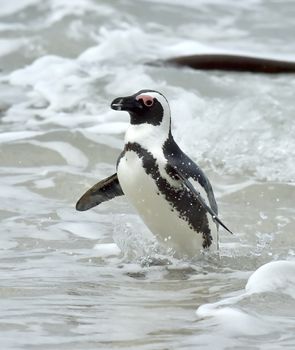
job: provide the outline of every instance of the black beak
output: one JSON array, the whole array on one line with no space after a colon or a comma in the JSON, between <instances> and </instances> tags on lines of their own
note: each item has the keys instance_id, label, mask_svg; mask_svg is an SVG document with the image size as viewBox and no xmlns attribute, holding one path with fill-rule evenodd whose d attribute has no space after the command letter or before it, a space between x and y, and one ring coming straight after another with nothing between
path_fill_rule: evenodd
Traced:
<instances>
[{"instance_id":1,"label":"black beak","mask_svg":"<svg viewBox=\"0 0 295 350\"><path fill-rule=\"evenodd\" d=\"M119 97L113 100L111 104L111 108L115 110L121 111L136 112L136 110L141 110L143 107L141 103L133 96L129 96L127 97Z\"/></svg>"}]
</instances>

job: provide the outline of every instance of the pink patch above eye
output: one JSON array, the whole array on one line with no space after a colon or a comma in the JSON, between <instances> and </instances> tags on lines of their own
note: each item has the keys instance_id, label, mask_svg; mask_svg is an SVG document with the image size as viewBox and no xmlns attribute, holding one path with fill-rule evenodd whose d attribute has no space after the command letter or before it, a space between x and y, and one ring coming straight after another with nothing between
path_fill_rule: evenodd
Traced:
<instances>
[{"instance_id":1,"label":"pink patch above eye","mask_svg":"<svg viewBox=\"0 0 295 350\"><path fill-rule=\"evenodd\" d=\"M136 100L142 100L145 106L150 107L154 104L154 98L148 95L140 95L136 97Z\"/></svg>"}]
</instances>

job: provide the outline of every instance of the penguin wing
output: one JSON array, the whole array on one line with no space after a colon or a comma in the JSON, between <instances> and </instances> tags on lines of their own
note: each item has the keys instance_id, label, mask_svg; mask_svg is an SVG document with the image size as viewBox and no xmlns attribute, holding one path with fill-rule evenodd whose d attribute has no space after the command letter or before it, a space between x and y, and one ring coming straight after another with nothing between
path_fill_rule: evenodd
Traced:
<instances>
[{"instance_id":1,"label":"penguin wing","mask_svg":"<svg viewBox=\"0 0 295 350\"><path fill-rule=\"evenodd\" d=\"M114 197L124 195L118 180L117 172L109 177L99 182L92 187L83 194L76 204L76 210L81 211L85 211L93 207L98 205L103 202L113 199Z\"/></svg>"},{"instance_id":2,"label":"penguin wing","mask_svg":"<svg viewBox=\"0 0 295 350\"><path fill-rule=\"evenodd\" d=\"M163 147L163 151L166 159L167 159L169 166L181 172L185 179L191 178L195 181L199 183L205 191L207 195L210 207L217 216L218 212L218 207L215 199L213 190L211 184L206 176L196 163L189 158L179 147L174 141L173 137L169 137L165 143Z\"/></svg>"},{"instance_id":3,"label":"penguin wing","mask_svg":"<svg viewBox=\"0 0 295 350\"><path fill-rule=\"evenodd\" d=\"M170 136L163 146L164 155L168 162L166 169L168 173L176 174L182 182L185 187L195 196L198 201L203 207L212 217L215 222L225 228L228 232L232 233L222 222L218 217L218 207L215 199L213 190L211 185L208 179L201 169L183 152L175 142L172 136ZM210 207L208 206L205 200L198 191L194 188L193 184L189 180L190 178L199 183L205 191L207 195Z\"/></svg>"},{"instance_id":4,"label":"penguin wing","mask_svg":"<svg viewBox=\"0 0 295 350\"><path fill-rule=\"evenodd\" d=\"M184 178L184 185L196 196L203 207L208 213L212 216L213 220L219 224L230 233L233 234L233 232L226 226L212 209L212 208L207 205L205 201L201 196L199 192L197 192L189 180Z\"/></svg>"},{"instance_id":5,"label":"penguin wing","mask_svg":"<svg viewBox=\"0 0 295 350\"><path fill-rule=\"evenodd\" d=\"M211 208L215 214L216 215L218 215L218 207L215 198L213 190L210 182L206 176L200 168L193 162L191 162L191 166L194 167L194 168L191 174L191 177L201 185L204 189L207 195L209 203Z\"/></svg>"},{"instance_id":6,"label":"penguin wing","mask_svg":"<svg viewBox=\"0 0 295 350\"><path fill-rule=\"evenodd\" d=\"M174 170L177 174L180 180L182 180L183 185L195 196L198 201L202 206L212 217L213 221L214 221L219 224L230 233L233 234L231 230L229 230L226 226L217 215L217 214L212 208L207 205L205 201L200 194L194 187L192 183L188 180L188 178L184 175L176 168L174 168ZM215 199L213 194L214 201L216 205ZM212 189L211 187L212 195L213 193ZM210 198L208 195L209 200L210 202Z\"/></svg>"}]
</instances>

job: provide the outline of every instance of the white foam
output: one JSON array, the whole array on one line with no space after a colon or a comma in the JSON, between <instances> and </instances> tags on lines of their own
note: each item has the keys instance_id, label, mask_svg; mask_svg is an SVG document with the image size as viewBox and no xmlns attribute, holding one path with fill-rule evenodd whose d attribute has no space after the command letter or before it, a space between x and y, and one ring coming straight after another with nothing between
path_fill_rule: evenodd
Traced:
<instances>
[{"instance_id":1,"label":"white foam","mask_svg":"<svg viewBox=\"0 0 295 350\"><path fill-rule=\"evenodd\" d=\"M153 80L146 72L146 68L138 66L134 66L127 70L125 69L117 69L116 74L110 82L106 85L105 89L108 95L126 96L127 95L132 94L144 88L153 89L161 91L167 85L163 82Z\"/></svg>"},{"instance_id":2,"label":"white foam","mask_svg":"<svg viewBox=\"0 0 295 350\"><path fill-rule=\"evenodd\" d=\"M89 79L88 75L75 60L68 59L55 56L45 56L38 59L28 67L14 71L6 78L10 83L19 86L31 86L33 90L32 98L42 98L49 102L49 108L55 110L64 110L72 108L88 98L89 98L89 93L87 87Z\"/></svg>"},{"instance_id":3,"label":"white foam","mask_svg":"<svg viewBox=\"0 0 295 350\"><path fill-rule=\"evenodd\" d=\"M295 299L295 261L274 261L266 264L257 269L249 278L244 290L236 292L232 295L214 303L200 305L196 312L197 316L201 318L209 317L214 319L214 323L220 332L225 332L231 335L260 335L272 332L278 328L277 320L280 315L277 303L283 303L284 299L283 295L287 295ZM276 293L276 304L269 303L268 307L271 311L270 315L260 314L255 309L255 300L250 303L249 298L256 295L259 299L259 294ZM249 305L246 310L240 305ZM254 302L254 309L250 308ZM264 295L264 299L268 298Z\"/></svg>"},{"instance_id":4,"label":"white foam","mask_svg":"<svg viewBox=\"0 0 295 350\"><path fill-rule=\"evenodd\" d=\"M54 187L55 184L52 178L45 178L47 179L38 180L34 182L35 186L35 188L40 189L50 188Z\"/></svg>"},{"instance_id":5,"label":"white foam","mask_svg":"<svg viewBox=\"0 0 295 350\"><path fill-rule=\"evenodd\" d=\"M70 2L62 0L53 0L49 1L50 9L49 15L47 19L47 24L50 25L54 24L56 22L61 21L64 17L69 16L80 16L85 15L88 13L92 13L94 12L101 16L101 15L108 16L112 15L114 11L111 7L106 4L99 4L92 0L71 0Z\"/></svg>"},{"instance_id":6,"label":"white foam","mask_svg":"<svg viewBox=\"0 0 295 350\"><path fill-rule=\"evenodd\" d=\"M123 24L122 28L109 30L105 27L101 27L97 39L99 43L98 45L88 49L79 56L78 60L82 62L93 63L95 62L108 61L108 63L115 61L115 65L122 63L138 61L140 57L149 55L153 51L154 45L152 40L153 36L143 31L141 28ZM145 42L145 46L141 44Z\"/></svg>"},{"instance_id":7,"label":"white foam","mask_svg":"<svg viewBox=\"0 0 295 350\"><path fill-rule=\"evenodd\" d=\"M110 135L103 135L99 133L93 132L89 132L89 130L79 130L87 139L97 143L100 144L106 145L112 148L116 148L121 151L123 147L123 143L124 144L122 140L117 140L119 139L115 137Z\"/></svg>"},{"instance_id":8,"label":"white foam","mask_svg":"<svg viewBox=\"0 0 295 350\"><path fill-rule=\"evenodd\" d=\"M231 336L238 335L247 335L252 336L257 335L261 335L269 332L268 327L257 317L250 315L243 311L236 308L230 307L215 308L214 304L207 304L199 307L197 311L197 315L202 318L205 317L213 317L215 321L223 332L230 334Z\"/></svg>"},{"instance_id":9,"label":"white foam","mask_svg":"<svg viewBox=\"0 0 295 350\"><path fill-rule=\"evenodd\" d=\"M88 132L99 134L115 134L113 135L125 133L129 125L129 122L110 122L108 123L101 123L98 125L87 128L85 128L85 131Z\"/></svg>"},{"instance_id":10,"label":"white foam","mask_svg":"<svg viewBox=\"0 0 295 350\"><path fill-rule=\"evenodd\" d=\"M94 248L99 256L102 257L116 256L120 255L121 251L117 245L118 244L112 243L104 243L106 244L101 243L95 245Z\"/></svg>"},{"instance_id":11,"label":"white foam","mask_svg":"<svg viewBox=\"0 0 295 350\"><path fill-rule=\"evenodd\" d=\"M26 45L28 45L29 41L25 39L0 39L0 56L4 56L12 53L15 51L19 50L22 47Z\"/></svg>"},{"instance_id":12,"label":"white foam","mask_svg":"<svg viewBox=\"0 0 295 350\"><path fill-rule=\"evenodd\" d=\"M205 159L214 164L217 171L223 169L227 172L235 175L252 174L258 179L262 179L282 181L292 181L295 177L295 169L292 160L295 156L295 148L293 134L293 126L288 124L289 115L282 117L279 111L275 108L276 102L266 97L256 97L248 95L247 88L243 86L239 93L247 95L243 98L234 98L221 100L204 98L181 89L175 100L170 98L175 137L187 152L192 155L194 160ZM246 83L255 87L255 78L247 76L242 80ZM281 117L283 126L275 128ZM270 108L270 113L265 113L265 108ZM260 81L260 89L263 84ZM276 88L272 86L271 90Z\"/></svg>"},{"instance_id":13,"label":"white foam","mask_svg":"<svg viewBox=\"0 0 295 350\"><path fill-rule=\"evenodd\" d=\"M15 0L13 1L1 1L1 8L0 17L8 16L14 14L23 10L30 6L37 4L40 1L38 0Z\"/></svg>"},{"instance_id":14,"label":"white foam","mask_svg":"<svg viewBox=\"0 0 295 350\"><path fill-rule=\"evenodd\" d=\"M198 9L203 6L208 4L213 5L218 5L221 3L220 0L198 0L197 2L193 2L189 0L181 0L183 1L177 0L149 0L152 2L156 3L167 4L170 6L182 6L190 8ZM254 5L254 6L262 2L260 1L262 0L250 0L245 3L243 2L238 2L234 0L224 0L222 1L223 5L227 5L237 7L246 8L250 6L250 5Z\"/></svg>"},{"instance_id":15,"label":"white foam","mask_svg":"<svg viewBox=\"0 0 295 350\"><path fill-rule=\"evenodd\" d=\"M47 148L54 151L58 152L67 163L68 164L76 167L80 167L85 168L88 164L88 159L83 152L69 143L60 141L54 141L46 142L42 141L37 141L33 140L35 141L30 141L31 144L41 147Z\"/></svg>"},{"instance_id":16,"label":"white foam","mask_svg":"<svg viewBox=\"0 0 295 350\"><path fill-rule=\"evenodd\" d=\"M138 215L132 214L123 214L125 215L115 216L114 219L114 227L113 238L115 242L124 255L126 257L130 259L137 259L145 257L147 259L154 256L160 252L166 251L161 249L158 242L155 237L141 221Z\"/></svg>"},{"instance_id":17,"label":"white foam","mask_svg":"<svg viewBox=\"0 0 295 350\"><path fill-rule=\"evenodd\" d=\"M276 262L271 262L262 266L253 273L249 279L246 285L245 289L248 294L253 294L270 292L274 292L278 293L287 294L295 299L295 261L274 261Z\"/></svg>"},{"instance_id":18,"label":"white foam","mask_svg":"<svg viewBox=\"0 0 295 350\"><path fill-rule=\"evenodd\" d=\"M107 106L115 96L130 94L144 88L152 88L163 92L171 103L173 131L182 148L197 162L208 161L217 172L235 175L250 175L259 180L284 181L292 181L295 177L295 169L293 162L295 151L293 128L288 121L293 113L292 104L283 106L278 101L286 96L292 88L292 80L283 77L273 80L267 77L243 75L243 79L237 80L235 75L227 74L216 75L190 71L174 70L171 75L159 68L153 69L137 64L150 58L156 51L158 57L187 52L218 52L224 48L211 47L187 37L184 41L181 33L177 33L172 37L166 37L165 30L154 32L126 24L111 29L101 26L97 38L98 44L82 52L76 60L54 56L45 56L36 60L28 67L14 71L3 80L10 84L30 89L27 103L14 105L2 119L6 122L24 121L28 128L50 123L66 127L78 127L85 136L97 142L102 134L114 135L123 133L128 119L127 113L116 113L109 111ZM103 79L102 91L97 96L93 87ZM177 80L178 76L185 80L185 85L172 86ZM35 110L31 106L39 106L38 115L42 120L35 117ZM102 143L109 144L114 141L109 138ZM117 148L121 142L114 140ZM58 1L56 7L62 6Z\"/></svg>"},{"instance_id":19,"label":"white foam","mask_svg":"<svg viewBox=\"0 0 295 350\"><path fill-rule=\"evenodd\" d=\"M6 240L0 240L0 250L8 250L14 248L16 248L18 244L17 243L17 242L10 240L12 241Z\"/></svg>"},{"instance_id":20,"label":"white foam","mask_svg":"<svg viewBox=\"0 0 295 350\"><path fill-rule=\"evenodd\" d=\"M18 212L22 215L31 214L34 212L34 208L38 208L38 213L48 213L48 200L40 195L30 190L24 186L16 186L1 182L0 186L1 196L2 197L0 207L3 210L7 210L8 207L10 211ZM23 204L25 200L25 205Z\"/></svg>"},{"instance_id":21,"label":"white foam","mask_svg":"<svg viewBox=\"0 0 295 350\"><path fill-rule=\"evenodd\" d=\"M77 236L82 237L89 239L97 239L102 237L103 227L100 223L83 221L82 220L78 220L78 217L75 217L77 214L73 212L72 220L77 219L76 221L66 221L62 223L56 225L54 226L64 231L68 231Z\"/></svg>"},{"instance_id":22,"label":"white foam","mask_svg":"<svg viewBox=\"0 0 295 350\"><path fill-rule=\"evenodd\" d=\"M4 132L0 134L0 144L2 141L2 143L15 141L27 139L44 134L44 132L32 131L14 131L12 132Z\"/></svg>"}]
</instances>

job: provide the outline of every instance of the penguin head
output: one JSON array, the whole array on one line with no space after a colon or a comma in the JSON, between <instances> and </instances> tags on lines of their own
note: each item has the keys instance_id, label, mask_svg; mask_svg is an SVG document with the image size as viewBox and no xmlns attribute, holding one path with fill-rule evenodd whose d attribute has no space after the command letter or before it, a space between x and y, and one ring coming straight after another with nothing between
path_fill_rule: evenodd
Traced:
<instances>
[{"instance_id":1,"label":"penguin head","mask_svg":"<svg viewBox=\"0 0 295 350\"><path fill-rule=\"evenodd\" d=\"M115 110L123 111L127 111L130 115L130 121L131 125L138 125L147 124L157 126L165 124L170 126L170 110L168 102L166 98L159 92L152 90L140 90L140 91L131 96L123 97L119 97L113 100L111 104L111 108Z\"/></svg>"}]
</instances>

